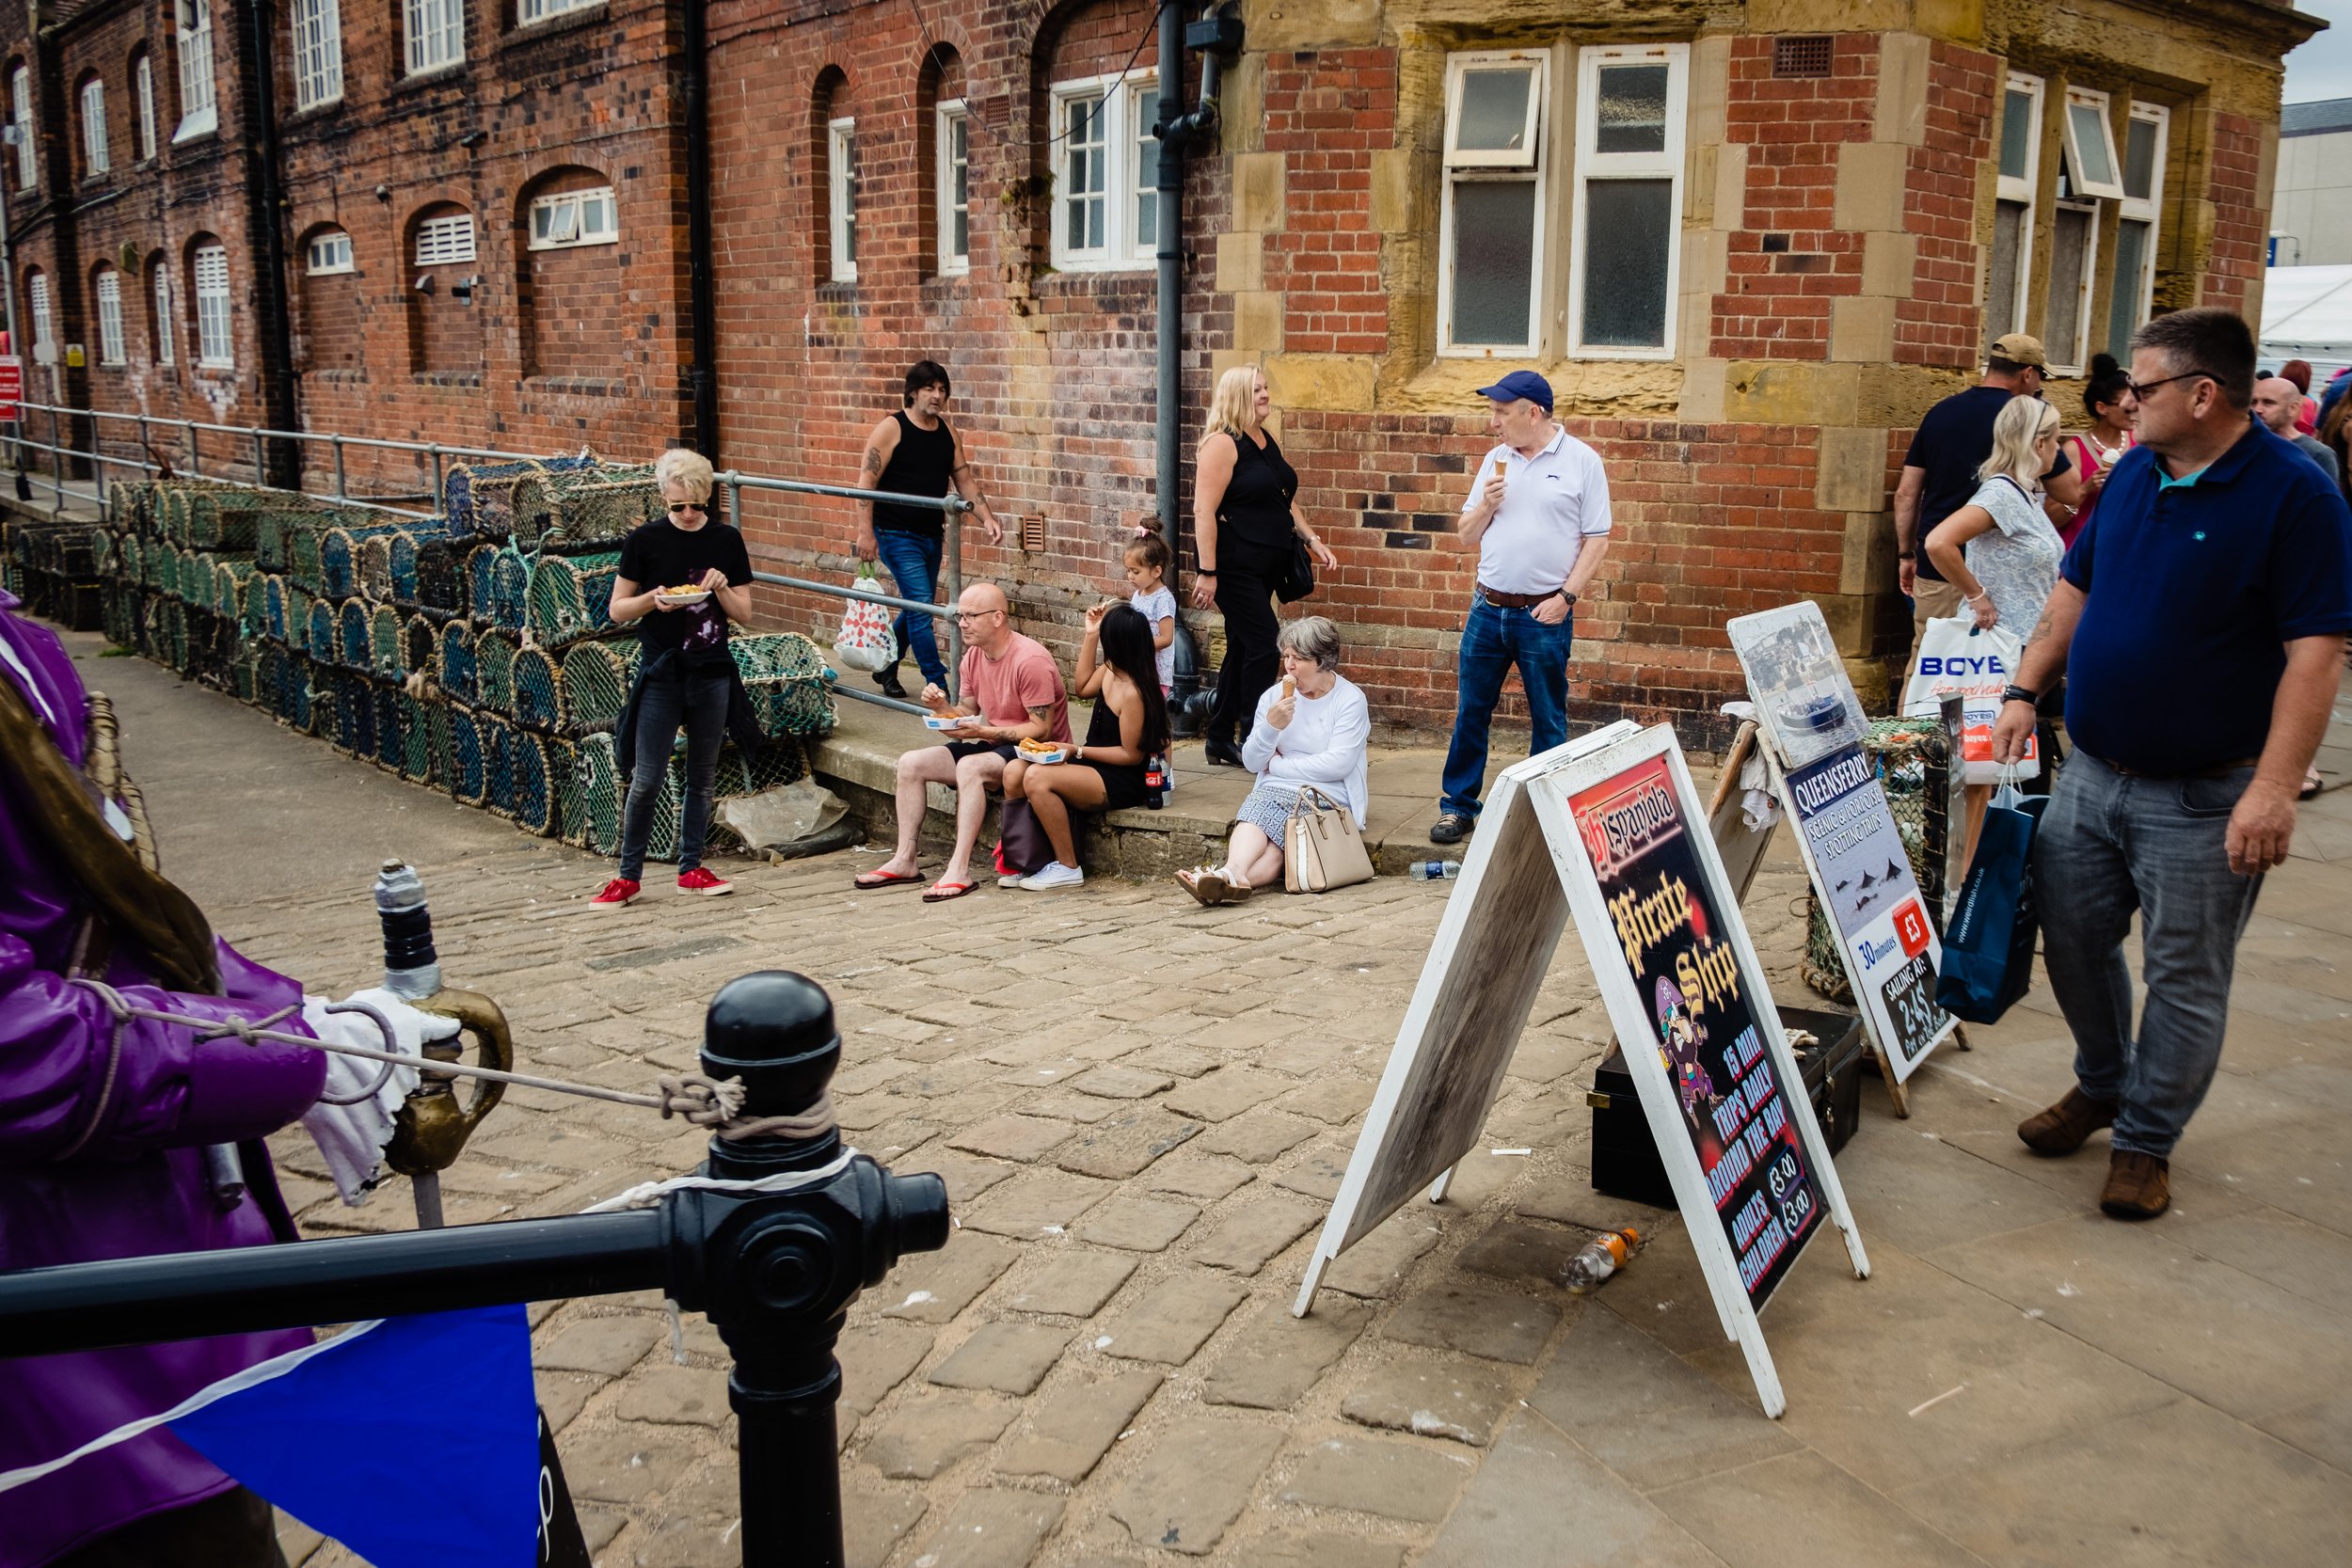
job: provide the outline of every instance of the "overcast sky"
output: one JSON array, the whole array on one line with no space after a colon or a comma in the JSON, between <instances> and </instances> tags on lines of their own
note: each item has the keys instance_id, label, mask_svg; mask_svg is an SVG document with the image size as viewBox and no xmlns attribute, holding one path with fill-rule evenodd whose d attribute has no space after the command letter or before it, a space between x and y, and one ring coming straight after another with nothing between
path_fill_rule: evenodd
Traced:
<instances>
[{"instance_id":1,"label":"overcast sky","mask_svg":"<svg viewBox=\"0 0 2352 1568\"><path fill-rule=\"evenodd\" d=\"M2352 0L2296 0L2296 9L2326 19L2332 25L2287 56L2284 102L2292 103L2352 96Z\"/></svg>"}]
</instances>

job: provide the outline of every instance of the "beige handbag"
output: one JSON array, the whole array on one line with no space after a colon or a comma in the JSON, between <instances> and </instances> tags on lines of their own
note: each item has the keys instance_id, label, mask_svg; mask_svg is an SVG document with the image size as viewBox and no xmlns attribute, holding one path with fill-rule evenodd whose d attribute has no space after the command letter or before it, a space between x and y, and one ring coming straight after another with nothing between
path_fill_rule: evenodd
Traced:
<instances>
[{"instance_id":1,"label":"beige handbag","mask_svg":"<svg viewBox=\"0 0 2352 1568\"><path fill-rule=\"evenodd\" d=\"M1285 830L1284 872L1286 890L1291 893L1320 893L1370 880L1376 874L1351 811L1310 786L1300 787Z\"/></svg>"}]
</instances>

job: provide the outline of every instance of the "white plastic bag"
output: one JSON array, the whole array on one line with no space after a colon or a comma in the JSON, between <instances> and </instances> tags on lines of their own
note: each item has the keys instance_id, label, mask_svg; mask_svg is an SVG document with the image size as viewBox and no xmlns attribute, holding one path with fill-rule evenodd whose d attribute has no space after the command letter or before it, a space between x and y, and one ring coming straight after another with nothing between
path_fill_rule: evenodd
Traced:
<instances>
[{"instance_id":1,"label":"white plastic bag","mask_svg":"<svg viewBox=\"0 0 2352 1568\"><path fill-rule=\"evenodd\" d=\"M849 600L832 649L837 662L845 668L876 673L898 664L899 656L888 609L867 600ZM854 586L873 591L879 590L879 580L872 562L861 562Z\"/></svg>"},{"instance_id":2,"label":"white plastic bag","mask_svg":"<svg viewBox=\"0 0 2352 1568\"><path fill-rule=\"evenodd\" d=\"M1930 620L1925 629L1918 657L1905 688L1903 711L1907 717L1934 717L1946 696L1958 694L1963 701L1963 747L1965 783L1989 785L2009 779L2029 779L2039 775L2038 739L2029 734L2022 759L2006 767L1994 761L1992 733L2002 705L2001 693L2014 680L2022 651L2022 639L2005 626L1979 629L1971 617Z\"/></svg>"}]
</instances>

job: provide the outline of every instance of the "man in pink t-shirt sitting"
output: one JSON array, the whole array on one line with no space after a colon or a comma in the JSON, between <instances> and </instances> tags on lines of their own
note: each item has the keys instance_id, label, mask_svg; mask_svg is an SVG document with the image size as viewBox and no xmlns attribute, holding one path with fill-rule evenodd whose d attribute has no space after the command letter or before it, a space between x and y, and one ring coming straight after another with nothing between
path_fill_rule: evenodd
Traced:
<instances>
[{"instance_id":1,"label":"man in pink t-shirt sitting","mask_svg":"<svg viewBox=\"0 0 2352 1568\"><path fill-rule=\"evenodd\" d=\"M854 879L859 889L870 889L921 882L916 841L926 810L926 787L931 784L953 784L958 794L954 849L941 876L922 895L926 903L960 897L974 887L968 866L986 814L988 789L1000 784L1006 766L1025 738L1071 744L1065 684L1053 656L1043 645L1011 628L1007 596L995 585L983 583L966 587L958 601L957 617L966 644L959 675L963 701L952 705L936 684L926 685L920 699L937 718L964 717L950 741L904 752L896 766L898 844L891 861Z\"/></svg>"}]
</instances>

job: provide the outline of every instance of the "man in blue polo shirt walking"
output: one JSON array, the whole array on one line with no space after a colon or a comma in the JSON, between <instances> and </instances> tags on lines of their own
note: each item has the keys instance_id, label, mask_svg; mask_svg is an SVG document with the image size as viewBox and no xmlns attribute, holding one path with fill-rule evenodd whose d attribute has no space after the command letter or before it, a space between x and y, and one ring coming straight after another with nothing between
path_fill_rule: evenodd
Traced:
<instances>
[{"instance_id":1,"label":"man in blue polo shirt walking","mask_svg":"<svg viewBox=\"0 0 2352 1568\"><path fill-rule=\"evenodd\" d=\"M1476 587L1459 647L1457 713L1442 776L1439 813L1428 834L1435 844L1455 844L1474 831L1485 776L1492 714L1510 669L1518 667L1531 717L1531 756L1565 743L1567 665L1572 643L1574 607L1606 554L1611 523L1608 483L1599 456L1554 421L1551 385L1533 371L1514 371L1479 392L1490 402L1490 430L1499 441L1481 462L1457 521L1457 532L1479 550Z\"/></svg>"},{"instance_id":2,"label":"man in blue polo shirt walking","mask_svg":"<svg viewBox=\"0 0 2352 1568\"><path fill-rule=\"evenodd\" d=\"M2076 1042L2075 1087L2018 1129L2037 1154L2070 1155L2100 1126L2113 1127L2111 1162L2100 1206L2117 1218L2150 1218L2169 1207L2169 1157L2218 1068L2235 950L2265 872L2284 863L2295 827L2297 791L2328 723L2352 627L2352 515L2339 491L2296 449L2249 417L2257 350L2246 322L2227 310L2199 308L2156 318L2136 333L2126 406L2136 406L2137 445L2114 467L2096 512L2068 555L1994 729L1995 758L2011 761L2033 731L2035 696L2066 674L2066 721L2076 753L2059 777L2037 840L2035 867L2050 982ZM2131 978L2122 945L2136 909L2141 917L2146 996L2134 1037Z\"/></svg>"}]
</instances>

